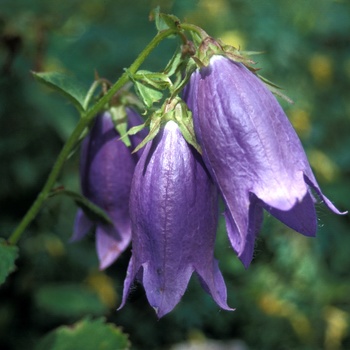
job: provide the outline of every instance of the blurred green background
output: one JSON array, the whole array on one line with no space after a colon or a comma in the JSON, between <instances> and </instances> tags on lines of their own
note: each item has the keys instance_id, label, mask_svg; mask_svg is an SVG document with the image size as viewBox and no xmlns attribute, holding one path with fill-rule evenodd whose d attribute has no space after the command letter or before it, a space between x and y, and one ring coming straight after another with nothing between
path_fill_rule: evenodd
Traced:
<instances>
[{"instance_id":1,"label":"blurred green background","mask_svg":"<svg viewBox=\"0 0 350 350\"><path fill-rule=\"evenodd\" d=\"M302 140L317 178L324 192L342 210L350 209L350 2L346 0L268 0L182 0L172 1L128 0L88 0L82 1L0 0L0 217L1 223L0 236L7 238L39 192L58 153L77 121L78 116L73 107L62 98L35 82L29 71L61 71L76 76L86 87L94 80L94 71L114 82L156 33L153 23L148 22L148 13L159 4L163 12L174 13L183 20L202 26L208 33L244 50L264 51L256 59L263 75L284 88L284 92L296 102L291 105L281 102ZM229 304L237 308L235 312L220 311L194 277L183 299L172 313L159 320L147 302L140 285L133 291L126 306L120 311L115 311L120 302L123 281L130 253L126 252L112 267L102 273L98 268L93 235L78 243L69 243L76 207L69 199L56 197L47 203L20 241L20 256L16 263L17 269L0 288L0 349L32 349L43 336L56 327L73 323L88 315L92 317L105 316L108 322L118 324L129 336L133 349L168 349L181 342L204 344L209 339L233 345L229 349L350 349L350 225L348 216L338 217L321 205L317 205L319 226L317 239L306 238L290 230L272 217L266 216L263 228L257 242L253 264L246 272L232 251L225 234L224 222L220 222L216 254L227 283ZM142 67L151 70L163 68L176 46L176 40L166 40ZM67 188L79 191L78 174L78 156L74 155L65 166L59 182Z\"/></svg>"}]
</instances>

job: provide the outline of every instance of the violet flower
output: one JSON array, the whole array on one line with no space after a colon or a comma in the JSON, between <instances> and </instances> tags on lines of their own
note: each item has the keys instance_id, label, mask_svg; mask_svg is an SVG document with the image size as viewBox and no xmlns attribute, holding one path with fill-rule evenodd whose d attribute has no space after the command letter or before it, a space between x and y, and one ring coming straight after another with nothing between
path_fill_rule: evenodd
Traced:
<instances>
[{"instance_id":1,"label":"violet flower","mask_svg":"<svg viewBox=\"0 0 350 350\"><path fill-rule=\"evenodd\" d=\"M323 195L311 169L300 141L278 102L262 81L242 64L230 60L222 56L213 56L208 67L197 70L193 73L184 93L184 98L192 112L196 137L202 149L204 161L219 189L226 205L225 216L228 235L232 245L245 267L249 266L253 256L254 242L263 220L263 208L292 229L306 236L315 236L317 227L317 220L312 191L318 195L330 210L337 214L341 214L327 198Z\"/></svg>"},{"instance_id":2,"label":"violet flower","mask_svg":"<svg viewBox=\"0 0 350 350\"><path fill-rule=\"evenodd\" d=\"M214 245L216 233L218 213L217 200L217 189L210 179L199 155L183 138L178 127L175 122L169 121L160 131L153 141L148 143L136 167L132 184L130 199L130 212L132 223L132 255L124 284L124 290L121 308L125 303L132 283L136 277L143 285L149 302L160 318L171 311L179 302L185 291L192 273L196 272L205 288L220 307L227 310L231 310L226 303L226 287L217 262L214 258Z\"/></svg>"},{"instance_id":3,"label":"violet flower","mask_svg":"<svg viewBox=\"0 0 350 350\"><path fill-rule=\"evenodd\" d=\"M104 112L96 117L94 123L87 137L83 140L81 148L80 171L81 186L83 195L106 212L112 220L113 225L101 222L92 222L80 208L77 213L72 240L80 240L95 224L96 228L96 246L101 270L112 264L131 242L131 225L128 205L132 178L139 155L130 153L139 143L142 135L138 134L129 138L133 147L129 148L119 139L119 135L115 128L109 112ZM127 109L128 123L129 128L142 123L141 117L131 109Z\"/></svg>"}]
</instances>

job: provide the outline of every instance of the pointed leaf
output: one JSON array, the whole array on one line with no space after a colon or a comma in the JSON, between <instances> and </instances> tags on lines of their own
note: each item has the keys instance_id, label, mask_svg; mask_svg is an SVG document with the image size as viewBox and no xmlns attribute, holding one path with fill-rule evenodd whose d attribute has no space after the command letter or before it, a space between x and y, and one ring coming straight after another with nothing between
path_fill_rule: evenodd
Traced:
<instances>
[{"instance_id":1,"label":"pointed leaf","mask_svg":"<svg viewBox=\"0 0 350 350\"><path fill-rule=\"evenodd\" d=\"M133 77L133 79L146 85L153 87L158 90L163 90L168 88L172 83L167 74L163 73L156 73L148 71L143 70L139 70Z\"/></svg>"},{"instance_id":2,"label":"pointed leaf","mask_svg":"<svg viewBox=\"0 0 350 350\"><path fill-rule=\"evenodd\" d=\"M14 263L18 256L18 247L13 245L8 244L4 239L0 239L0 285L4 283L8 275L15 270L15 263Z\"/></svg>"},{"instance_id":3,"label":"pointed leaf","mask_svg":"<svg viewBox=\"0 0 350 350\"><path fill-rule=\"evenodd\" d=\"M50 197L58 195L65 195L69 197L75 201L75 202L84 212L92 221L101 221L107 224L113 224L110 218L103 209L96 205L80 194L73 191L67 190L62 187L55 189L50 193Z\"/></svg>"},{"instance_id":4,"label":"pointed leaf","mask_svg":"<svg viewBox=\"0 0 350 350\"><path fill-rule=\"evenodd\" d=\"M145 85L144 84L137 81L134 81L135 85L135 91L146 107L150 108L154 103L158 102L162 99L163 95L163 93L156 89Z\"/></svg>"},{"instance_id":5,"label":"pointed leaf","mask_svg":"<svg viewBox=\"0 0 350 350\"><path fill-rule=\"evenodd\" d=\"M164 70L164 72L168 77L172 76L176 72L179 67L183 62L183 55L181 51L182 50L177 50L168 63Z\"/></svg>"},{"instance_id":6,"label":"pointed leaf","mask_svg":"<svg viewBox=\"0 0 350 350\"><path fill-rule=\"evenodd\" d=\"M169 118L175 121L179 127L180 130L185 140L197 150L201 155L202 151L201 148L197 141L194 130L193 122L192 113L188 108L185 102L179 98L176 98L177 102L170 115Z\"/></svg>"},{"instance_id":7,"label":"pointed leaf","mask_svg":"<svg viewBox=\"0 0 350 350\"><path fill-rule=\"evenodd\" d=\"M86 89L74 78L63 73L55 72L43 73L39 73L33 72L34 77L40 82L66 96L71 102L78 110L80 112L84 111L84 103L85 97L87 93Z\"/></svg>"},{"instance_id":8,"label":"pointed leaf","mask_svg":"<svg viewBox=\"0 0 350 350\"><path fill-rule=\"evenodd\" d=\"M165 14L160 12L160 10L159 6L150 12L150 19L155 21L156 27L158 31L160 31L170 29L177 29L177 28L180 23L180 21L176 16L172 15Z\"/></svg>"},{"instance_id":9,"label":"pointed leaf","mask_svg":"<svg viewBox=\"0 0 350 350\"><path fill-rule=\"evenodd\" d=\"M117 327L113 324L105 323L105 319L101 318L93 320L87 318L69 326L62 326L51 332L42 339L36 346L35 350L75 350L79 349L90 350L126 350L130 349L130 344L127 336Z\"/></svg>"},{"instance_id":10,"label":"pointed leaf","mask_svg":"<svg viewBox=\"0 0 350 350\"><path fill-rule=\"evenodd\" d=\"M158 109L151 117L150 126L150 130L148 134L142 141L135 149L132 153L136 152L143 147L157 135L160 129L162 120L162 112Z\"/></svg>"}]
</instances>

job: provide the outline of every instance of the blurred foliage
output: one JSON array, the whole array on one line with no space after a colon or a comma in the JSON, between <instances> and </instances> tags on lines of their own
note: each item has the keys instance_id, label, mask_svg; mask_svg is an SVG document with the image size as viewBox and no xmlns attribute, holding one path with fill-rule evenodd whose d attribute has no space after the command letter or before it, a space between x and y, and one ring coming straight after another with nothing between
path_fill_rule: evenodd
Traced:
<instances>
[{"instance_id":1,"label":"blurred foliage","mask_svg":"<svg viewBox=\"0 0 350 350\"><path fill-rule=\"evenodd\" d=\"M6 240L0 239L0 254L1 258L0 263L0 285L5 282L6 279L8 274L12 272L15 268L15 264L14 263L18 255L18 247L11 245L7 244Z\"/></svg>"},{"instance_id":2,"label":"blurred foliage","mask_svg":"<svg viewBox=\"0 0 350 350\"><path fill-rule=\"evenodd\" d=\"M56 350L74 350L78 349L91 350L125 350L129 349L129 342L126 336L117 328L111 324L108 325L104 324L102 319L92 320L86 319L77 323L70 327L63 326L54 331L49 333L35 348L37 350L45 350L49 349Z\"/></svg>"},{"instance_id":3,"label":"blurred foliage","mask_svg":"<svg viewBox=\"0 0 350 350\"><path fill-rule=\"evenodd\" d=\"M91 0L81 1L1 0L0 21L0 179L0 204L1 236L7 238L37 195L63 143L72 130L78 117L72 106L63 99L35 82L29 71L48 72L52 70L73 74L86 89L93 80L95 72L114 82L155 34L154 24L148 22L148 12L157 5L179 17L203 27L207 32L245 50L264 51L256 59L263 75L284 88L284 92L296 102L292 105L281 102L302 140L321 186L326 194L342 209L350 209L350 3L346 0L297 0L293 1L197 0L156 1L146 0ZM17 268L0 288L0 349L33 349L41 338L41 348L70 349L62 345L51 347L53 336L67 342L68 330L72 330L72 340L78 331L101 336L114 330L95 317L105 316L108 321L122 327L129 336L134 349L166 349L176 343L201 337L225 340L240 339L251 349L321 349L333 350L350 348L350 253L349 216L338 217L330 213L321 205L317 207L319 222L318 238L312 239L300 236L267 215L258 241L252 266L246 272L234 255L225 235L224 223L220 222L216 254L227 283L230 306L238 308L233 312L221 311L193 278L187 293L174 311L159 321L146 301L142 287L136 286L125 307L116 313L130 253L126 252L108 271L99 272L93 235L78 243L69 243L76 209L73 202L63 197L50 199L20 241ZM144 66L151 70L163 67L171 55L176 43L167 39L150 57ZM64 168L59 184L78 192L78 155L73 155ZM1 261L0 266L13 262L16 252L8 252L8 262Z\"/></svg>"}]
</instances>

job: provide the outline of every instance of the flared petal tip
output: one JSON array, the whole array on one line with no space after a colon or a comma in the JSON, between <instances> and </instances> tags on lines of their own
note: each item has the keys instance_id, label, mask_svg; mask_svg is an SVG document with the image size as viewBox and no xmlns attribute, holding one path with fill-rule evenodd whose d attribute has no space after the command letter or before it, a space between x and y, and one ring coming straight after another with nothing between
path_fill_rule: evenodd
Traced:
<instances>
[{"instance_id":1,"label":"flared petal tip","mask_svg":"<svg viewBox=\"0 0 350 350\"><path fill-rule=\"evenodd\" d=\"M316 181L312 176L305 174L304 175L304 179L307 184L315 191L317 195L328 208L330 210L334 213L338 215L344 215L348 214L348 211L342 211L338 210L335 206L322 192L319 186Z\"/></svg>"},{"instance_id":2,"label":"flared petal tip","mask_svg":"<svg viewBox=\"0 0 350 350\"><path fill-rule=\"evenodd\" d=\"M70 238L70 242L74 242L82 239L91 229L93 225L92 221L86 216L82 209L78 209L75 220L74 224L73 233L72 237Z\"/></svg>"},{"instance_id":3,"label":"flared petal tip","mask_svg":"<svg viewBox=\"0 0 350 350\"><path fill-rule=\"evenodd\" d=\"M120 253L116 254L109 254L102 259L99 264L99 270L102 271L104 270L113 264L118 257L119 257Z\"/></svg>"},{"instance_id":4,"label":"flared petal tip","mask_svg":"<svg viewBox=\"0 0 350 350\"><path fill-rule=\"evenodd\" d=\"M152 307L154 310L158 319L160 319L172 311L173 311L176 306L176 305L170 308L164 307L160 307L152 306ZM220 308L226 311L234 311L237 309L229 307L226 303L220 303L220 305L216 302Z\"/></svg>"},{"instance_id":5,"label":"flared petal tip","mask_svg":"<svg viewBox=\"0 0 350 350\"><path fill-rule=\"evenodd\" d=\"M197 276L198 276L202 286L205 290L212 298L221 309L228 311L234 311L235 309L228 306L227 301L227 290L225 282L222 274L219 268L218 262L215 258L212 264L212 268L207 267L203 270L200 266L196 270Z\"/></svg>"},{"instance_id":6,"label":"flared petal tip","mask_svg":"<svg viewBox=\"0 0 350 350\"><path fill-rule=\"evenodd\" d=\"M152 307L155 312L158 319L160 319L173 310L173 308L171 309L166 309L153 306Z\"/></svg>"},{"instance_id":7,"label":"flared petal tip","mask_svg":"<svg viewBox=\"0 0 350 350\"><path fill-rule=\"evenodd\" d=\"M241 262L244 268L247 269L250 265L253 259L253 250L249 249L246 249L242 251L239 253L234 249L235 253L236 251L237 256Z\"/></svg>"},{"instance_id":8,"label":"flared petal tip","mask_svg":"<svg viewBox=\"0 0 350 350\"><path fill-rule=\"evenodd\" d=\"M110 225L98 225L96 229L96 245L99 261L99 269L104 270L116 261L123 251L126 249L130 242L131 238L131 233L123 236L119 235L117 231L114 226Z\"/></svg>"}]
</instances>

